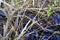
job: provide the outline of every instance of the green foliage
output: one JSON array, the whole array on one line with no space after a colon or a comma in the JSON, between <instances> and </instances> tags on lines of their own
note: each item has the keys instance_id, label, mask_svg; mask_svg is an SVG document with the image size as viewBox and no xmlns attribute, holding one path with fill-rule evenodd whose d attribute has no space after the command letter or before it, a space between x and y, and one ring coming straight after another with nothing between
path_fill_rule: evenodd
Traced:
<instances>
[{"instance_id":1,"label":"green foliage","mask_svg":"<svg viewBox=\"0 0 60 40\"><path fill-rule=\"evenodd\" d=\"M55 6L53 5L49 5L49 6L46 12L47 12L47 16L49 17L51 15L53 7Z\"/></svg>"},{"instance_id":2,"label":"green foliage","mask_svg":"<svg viewBox=\"0 0 60 40\"><path fill-rule=\"evenodd\" d=\"M53 7L57 5L57 0L53 0L53 4L48 6L48 10L46 11L47 13L48 18L50 15L51 15Z\"/></svg>"}]
</instances>

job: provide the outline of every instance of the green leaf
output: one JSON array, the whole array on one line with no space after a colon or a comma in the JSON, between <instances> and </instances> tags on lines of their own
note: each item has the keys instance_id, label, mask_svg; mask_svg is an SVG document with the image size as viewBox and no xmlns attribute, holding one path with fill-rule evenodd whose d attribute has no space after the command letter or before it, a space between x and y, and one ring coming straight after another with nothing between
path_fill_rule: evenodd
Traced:
<instances>
[{"instance_id":1,"label":"green leaf","mask_svg":"<svg viewBox=\"0 0 60 40\"><path fill-rule=\"evenodd\" d=\"M54 4L48 6L47 14L48 18L51 14L51 12L54 6Z\"/></svg>"},{"instance_id":2,"label":"green leaf","mask_svg":"<svg viewBox=\"0 0 60 40\"><path fill-rule=\"evenodd\" d=\"M49 17L51 14L51 10L47 10L47 16Z\"/></svg>"},{"instance_id":3,"label":"green leaf","mask_svg":"<svg viewBox=\"0 0 60 40\"><path fill-rule=\"evenodd\" d=\"M47 12L46 10L47 14L48 18L51 14L51 11L53 7L52 5L49 5Z\"/></svg>"},{"instance_id":4,"label":"green leaf","mask_svg":"<svg viewBox=\"0 0 60 40\"><path fill-rule=\"evenodd\" d=\"M53 9L53 7L57 5L57 0L53 0L53 2L54 4L48 6L47 14L48 18L51 14L51 10Z\"/></svg>"}]
</instances>

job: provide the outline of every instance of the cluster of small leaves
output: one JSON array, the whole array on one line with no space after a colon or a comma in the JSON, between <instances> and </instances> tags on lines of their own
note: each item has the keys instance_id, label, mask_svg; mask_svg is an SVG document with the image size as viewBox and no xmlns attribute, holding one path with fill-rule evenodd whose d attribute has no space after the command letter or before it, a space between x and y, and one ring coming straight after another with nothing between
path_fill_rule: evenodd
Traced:
<instances>
[{"instance_id":1,"label":"cluster of small leaves","mask_svg":"<svg viewBox=\"0 0 60 40\"><path fill-rule=\"evenodd\" d=\"M48 6L47 14L48 18L51 14L52 12L52 9L55 8L53 7L57 5L57 0L53 0L53 4L52 4Z\"/></svg>"}]
</instances>

